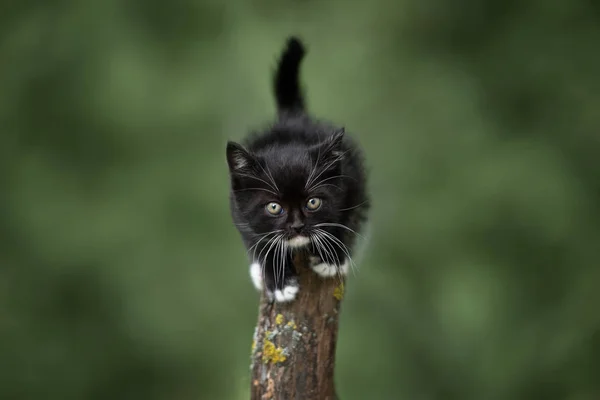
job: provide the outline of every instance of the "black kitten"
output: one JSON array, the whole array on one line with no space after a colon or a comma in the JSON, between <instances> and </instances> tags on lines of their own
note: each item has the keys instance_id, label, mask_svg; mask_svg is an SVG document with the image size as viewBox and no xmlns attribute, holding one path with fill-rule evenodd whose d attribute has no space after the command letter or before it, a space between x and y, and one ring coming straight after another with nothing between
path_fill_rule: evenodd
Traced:
<instances>
[{"instance_id":1,"label":"black kitten","mask_svg":"<svg viewBox=\"0 0 600 400\"><path fill-rule=\"evenodd\" d=\"M311 267L316 273L325 277L348 274L355 238L366 218L369 203L366 191L366 179L360 150L344 133L344 129L313 119L306 113L302 91L299 84L299 67L305 53L304 47L298 39L290 38L280 59L274 79L274 92L278 109L278 119L267 131L252 134L243 145L228 141L226 152L231 181L230 205L233 218L251 257L250 276L259 291L265 286L270 297L280 302L293 300L299 289L292 261L293 252L302 249L310 251Z\"/></svg>"}]
</instances>

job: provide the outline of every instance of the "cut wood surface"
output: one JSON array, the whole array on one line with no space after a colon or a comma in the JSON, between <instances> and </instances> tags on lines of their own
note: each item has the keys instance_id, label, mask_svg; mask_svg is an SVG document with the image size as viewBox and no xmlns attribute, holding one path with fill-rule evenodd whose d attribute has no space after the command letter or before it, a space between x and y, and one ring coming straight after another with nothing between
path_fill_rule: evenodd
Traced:
<instances>
[{"instance_id":1,"label":"cut wood surface","mask_svg":"<svg viewBox=\"0 0 600 400\"><path fill-rule=\"evenodd\" d=\"M335 356L340 308L344 290L344 282L339 278L323 278L317 275L307 267L308 261L306 255L297 255L293 261L297 271L300 289L295 300L287 303L270 302L265 294L261 296L258 319L252 345L251 384L251 400L337 400L334 381Z\"/></svg>"}]
</instances>

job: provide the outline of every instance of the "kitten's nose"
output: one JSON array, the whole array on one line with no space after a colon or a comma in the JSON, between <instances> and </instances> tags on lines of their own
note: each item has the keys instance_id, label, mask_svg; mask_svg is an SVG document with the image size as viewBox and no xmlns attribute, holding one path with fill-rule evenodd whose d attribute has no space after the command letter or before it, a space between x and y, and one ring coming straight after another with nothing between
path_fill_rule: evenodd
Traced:
<instances>
[{"instance_id":1,"label":"kitten's nose","mask_svg":"<svg viewBox=\"0 0 600 400\"><path fill-rule=\"evenodd\" d=\"M304 224L301 222L295 222L291 227L296 233L300 233L304 227Z\"/></svg>"}]
</instances>

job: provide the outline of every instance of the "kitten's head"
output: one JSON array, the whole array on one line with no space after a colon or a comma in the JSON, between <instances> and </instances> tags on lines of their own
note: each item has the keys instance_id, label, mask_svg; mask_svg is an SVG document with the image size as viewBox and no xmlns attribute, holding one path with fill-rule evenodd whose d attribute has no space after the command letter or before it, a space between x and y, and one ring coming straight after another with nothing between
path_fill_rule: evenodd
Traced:
<instances>
[{"instance_id":1,"label":"kitten's head","mask_svg":"<svg viewBox=\"0 0 600 400\"><path fill-rule=\"evenodd\" d=\"M258 152L253 152L234 142L227 142L227 158L231 180L232 198L234 214L237 223L243 226L242 232L249 234L264 234L276 231L283 236L290 247L297 248L309 245L315 236L320 223L338 223L344 188L339 182L343 155L342 142L344 133L343 129L331 135L324 141L311 144L292 141L285 143L277 142L270 146L262 147Z\"/></svg>"}]
</instances>

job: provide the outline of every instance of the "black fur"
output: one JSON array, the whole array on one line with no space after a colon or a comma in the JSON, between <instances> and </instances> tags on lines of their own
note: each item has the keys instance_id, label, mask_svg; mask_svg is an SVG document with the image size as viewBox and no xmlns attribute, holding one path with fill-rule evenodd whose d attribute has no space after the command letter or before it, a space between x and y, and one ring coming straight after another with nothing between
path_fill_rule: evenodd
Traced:
<instances>
[{"instance_id":1,"label":"black fur","mask_svg":"<svg viewBox=\"0 0 600 400\"><path fill-rule=\"evenodd\" d=\"M274 78L274 92L279 114L274 124L264 131L251 134L242 145L229 141L226 150L231 182L230 201L232 216L247 248L252 262L257 261L263 265L263 276L268 292L272 293L294 282L295 272L290 260L294 250L278 244L299 234L310 237L311 241L305 248L321 261L338 266L347 258L346 251L351 256L356 237L366 219L369 206L366 188L366 179L362 155L358 146L344 133L344 129L322 121L315 120L306 113L304 98L299 82L299 67L305 53L304 47L298 39L290 38L282 54ZM265 207L272 202L280 203L284 210L281 215L271 215ZM321 207L314 212L305 207L310 198L321 198ZM315 239L319 228L338 239L344 246L322 233ZM315 226L322 223L337 225ZM264 236L276 230L282 231Z\"/></svg>"},{"instance_id":2,"label":"black fur","mask_svg":"<svg viewBox=\"0 0 600 400\"><path fill-rule=\"evenodd\" d=\"M300 65L305 53L304 45L297 39L293 37L288 40L287 46L280 59L277 71L274 76L274 80L273 85L277 106L279 112L300 112L304 110L305 106L302 90L300 87L299 80Z\"/></svg>"}]
</instances>

